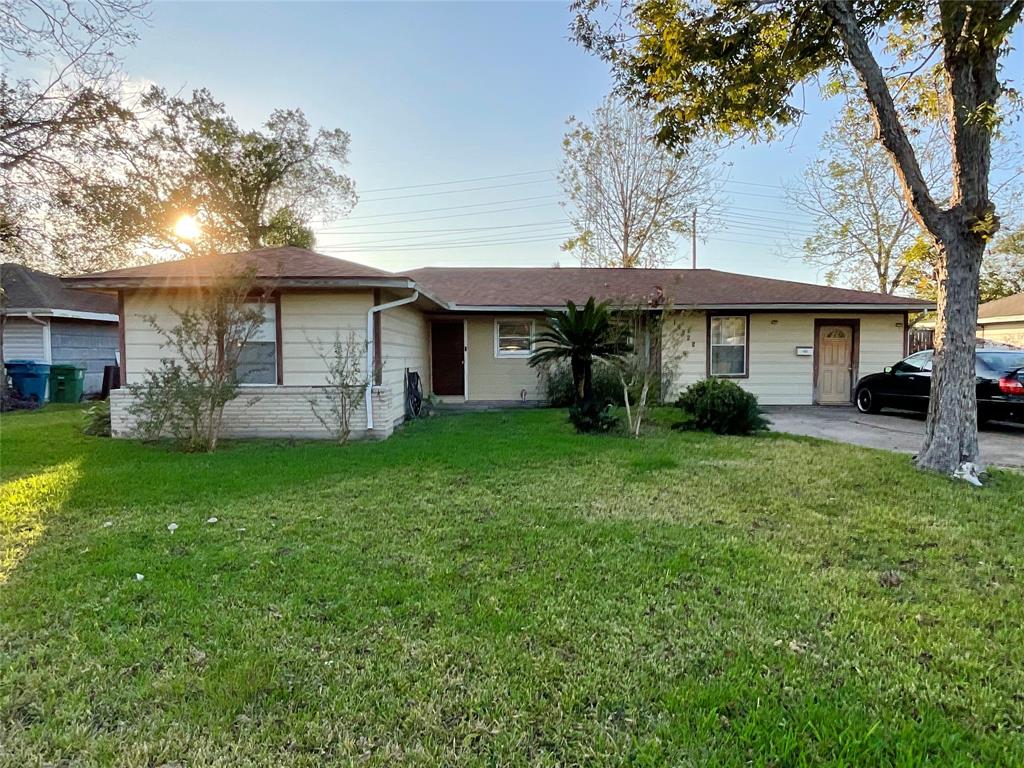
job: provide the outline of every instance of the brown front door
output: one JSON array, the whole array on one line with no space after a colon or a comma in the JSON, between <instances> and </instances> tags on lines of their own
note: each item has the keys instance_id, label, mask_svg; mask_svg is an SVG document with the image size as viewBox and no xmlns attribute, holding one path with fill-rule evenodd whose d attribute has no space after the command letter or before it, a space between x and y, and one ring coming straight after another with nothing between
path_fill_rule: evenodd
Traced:
<instances>
[{"instance_id":1,"label":"brown front door","mask_svg":"<svg viewBox=\"0 0 1024 768\"><path fill-rule=\"evenodd\" d=\"M435 395L444 395L463 396L465 392L464 384L465 366L464 352L465 346L463 321L431 321L431 364L433 391Z\"/></svg>"},{"instance_id":2,"label":"brown front door","mask_svg":"<svg viewBox=\"0 0 1024 768\"><path fill-rule=\"evenodd\" d=\"M847 326L821 326L819 333L818 376L819 402L823 404L832 404L849 403L851 399L852 369L853 329Z\"/></svg>"}]
</instances>

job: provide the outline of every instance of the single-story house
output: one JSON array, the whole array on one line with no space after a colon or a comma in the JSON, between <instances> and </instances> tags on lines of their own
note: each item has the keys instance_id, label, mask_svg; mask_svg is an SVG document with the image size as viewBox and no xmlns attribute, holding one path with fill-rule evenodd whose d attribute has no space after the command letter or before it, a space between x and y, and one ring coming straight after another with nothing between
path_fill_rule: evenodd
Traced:
<instances>
[{"instance_id":1,"label":"single-story house","mask_svg":"<svg viewBox=\"0 0 1024 768\"><path fill-rule=\"evenodd\" d=\"M708 270L563 268L425 268L397 274L291 247L163 263L71 278L69 285L116 294L121 320L121 359L128 383L137 383L169 353L144 317L153 315L164 328L175 324L173 309L187 305L197 287L228 270L252 269L257 279L274 289L251 358L266 361L241 372L246 394L227 406L224 423L226 436L326 436L323 427L312 414L307 400L326 382L322 350L337 338L355 338L366 350L365 371L375 371L353 432L384 438L405 418L404 397L407 370L419 373L425 392L448 402L484 405L544 402L544 385L527 361L545 309L562 309L568 299L581 303L591 296L667 314L658 348L670 398L691 383L708 376L730 377L768 404L849 403L856 378L899 360L906 352L908 315L932 306L921 300ZM126 408L128 391L112 392L111 407L114 433L129 434L132 426Z\"/></svg>"},{"instance_id":2,"label":"single-story house","mask_svg":"<svg viewBox=\"0 0 1024 768\"><path fill-rule=\"evenodd\" d=\"M3 290L2 308L3 322L3 361L30 360L49 364L64 363L86 365L84 393L100 392L105 366L116 364L119 341L117 300L115 296L88 293L67 288L57 276L12 263L0 264L0 280Z\"/></svg>"},{"instance_id":3,"label":"single-story house","mask_svg":"<svg viewBox=\"0 0 1024 768\"><path fill-rule=\"evenodd\" d=\"M978 337L990 343L1024 348L1024 292L981 304L978 313Z\"/></svg>"}]
</instances>

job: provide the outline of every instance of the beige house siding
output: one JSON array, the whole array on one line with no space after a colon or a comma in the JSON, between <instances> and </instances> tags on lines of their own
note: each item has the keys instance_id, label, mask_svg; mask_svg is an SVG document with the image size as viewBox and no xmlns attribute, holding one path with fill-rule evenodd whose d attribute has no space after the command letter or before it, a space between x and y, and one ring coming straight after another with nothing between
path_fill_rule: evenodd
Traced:
<instances>
[{"instance_id":1,"label":"beige house siding","mask_svg":"<svg viewBox=\"0 0 1024 768\"><path fill-rule=\"evenodd\" d=\"M860 322L860 361L857 377L880 370L903 357L903 314L865 315L850 313L751 313L749 324L749 377L734 379L740 386L757 395L763 405L801 405L814 403L814 357L796 355L796 346L814 347L815 321L850 319ZM673 400L684 387L706 377L707 353L707 316L705 312L684 312L666 321L662 360L671 384L667 391L667 400Z\"/></svg>"},{"instance_id":2,"label":"beige house siding","mask_svg":"<svg viewBox=\"0 0 1024 768\"><path fill-rule=\"evenodd\" d=\"M193 296L186 292L173 292L139 291L129 291L124 294L124 305L125 379L128 384L142 383L146 370L155 370L159 368L161 359L173 357L172 350L162 346L165 340L147 321L146 316L152 316L161 328L171 328L178 324L178 319L171 307L184 310Z\"/></svg>"},{"instance_id":3,"label":"beige house siding","mask_svg":"<svg viewBox=\"0 0 1024 768\"><path fill-rule=\"evenodd\" d=\"M685 387L706 377L706 313L702 312L687 311L672 314L664 319L662 331L662 365L663 377L669 384L665 391L664 400L668 403L674 401Z\"/></svg>"},{"instance_id":4,"label":"beige house siding","mask_svg":"<svg viewBox=\"0 0 1024 768\"><path fill-rule=\"evenodd\" d=\"M290 386L314 386L325 384L326 364L321 356L328 353L337 338L346 344L351 340L359 349L360 369L364 376L367 312L372 304L372 291L359 292L332 292L282 293L280 301L283 383Z\"/></svg>"},{"instance_id":5,"label":"beige house siding","mask_svg":"<svg viewBox=\"0 0 1024 768\"><path fill-rule=\"evenodd\" d=\"M226 437L329 438L329 434L313 413L309 400L321 396L326 379L326 364L322 357L338 337L358 345L361 371L365 366L366 316L372 302L372 291L285 293L281 294L279 316L284 386L244 386L238 397L225 407L222 435ZM187 292L134 291L125 294L125 343L127 383L142 383L146 370L156 370L162 359L172 356L172 350L162 346L163 339L145 318L152 315L161 327L170 328L179 322L173 309L185 309L195 296ZM386 384L373 389L374 437L386 437L402 419L404 412L400 389L398 395ZM132 398L127 390L117 390L111 397L112 428L116 436L127 437L134 433L134 422L127 410ZM352 420L353 438L367 437L365 408L361 402Z\"/></svg>"},{"instance_id":6,"label":"beige house siding","mask_svg":"<svg viewBox=\"0 0 1024 768\"><path fill-rule=\"evenodd\" d=\"M530 368L527 357L499 358L495 352L495 316L468 318L467 325L468 390L467 401L519 401L524 389L527 401L542 401L546 397L542 381L538 377L538 369ZM539 323L538 316L530 318ZM529 317L517 314L516 318Z\"/></svg>"},{"instance_id":7,"label":"beige house siding","mask_svg":"<svg viewBox=\"0 0 1024 768\"><path fill-rule=\"evenodd\" d=\"M430 394L430 365L429 361L430 329L428 320L420 310L410 304L381 312L382 384L389 387L398 397L403 397L405 381L405 372L407 368L420 374L424 394ZM389 296L382 300L388 301L394 298Z\"/></svg>"},{"instance_id":8,"label":"beige house siding","mask_svg":"<svg viewBox=\"0 0 1024 768\"><path fill-rule=\"evenodd\" d=\"M369 290L360 292L321 292L283 293L280 298L280 318L282 347L283 381L285 385L312 386L325 384L326 365L321 355L329 350L336 338L346 341L350 338L362 347L366 339L366 313L372 302L372 294ZM171 328L179 322L173 309L184 310L194 298L194 294L187 292L132 291L125 294L125 339L126 375L128 383L140 383L146 370L154 370L159 367L161 359L172 356L172 350L162 346L164 339L146 320L146 316L153 316L160 327Z\"/></svg>"},{"instance_id":9,"label":"beige house siding","mask_svg":"<svg viewBox=\"0 0 1024 768\"><path fill-rule=\"evenodd\" d=\"M890 366L899 361L904 355L904 318L902 314L886 314L861 316L859 344L860 350L860 361L858 371L858 377L882 371L886 366Z\"/></svg>"},{"instance_id":10,"label":"beige house siding","mask_svg":"<svg viewBox=\"0 0 1024 768\"><path fill-rule=\"evenodd\" d=\"M1018 322L1003 322L980 325L979 336L988 341L1020 347L1024 347L1024 321Z\"/></svg>"}]
</instances>

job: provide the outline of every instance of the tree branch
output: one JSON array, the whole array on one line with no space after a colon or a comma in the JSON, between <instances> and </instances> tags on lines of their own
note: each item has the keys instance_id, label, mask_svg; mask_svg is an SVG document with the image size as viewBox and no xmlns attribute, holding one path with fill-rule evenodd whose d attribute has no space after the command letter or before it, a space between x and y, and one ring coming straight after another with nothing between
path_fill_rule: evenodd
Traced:
<instances>
[{"instance_id":1,"label":"tree branch","mask_svg":"<svg viewBox=\"0 0 1024 768\"><path fill-rule=\"evenodd\" d=\"M912 211L924 228L934 235L944 234L948 228L948 217L933 200L911 143L902 125L884 75L857 20L848 0L829 0L822 8L832 20L846 51L848 60L858 73L874 116L880 141L892 157Z\"/></svg>"}]
</instances>

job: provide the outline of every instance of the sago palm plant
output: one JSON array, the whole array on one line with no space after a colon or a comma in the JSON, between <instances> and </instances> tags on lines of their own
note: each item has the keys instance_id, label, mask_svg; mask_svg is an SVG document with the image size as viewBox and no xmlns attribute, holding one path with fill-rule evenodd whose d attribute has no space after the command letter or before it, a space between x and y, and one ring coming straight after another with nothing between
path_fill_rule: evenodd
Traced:
<instances>
[{"instance_id":1,"label":"sago palm plant","mask_svg":"<svg viewBox=\"0 0 1024 768\"><path fill-rule=\"evenodd\" d=\"M592 372L594 359L610 359L616 355L620 330L613 319L608 302L597 303L594 297L590 297L582 309L570 300L565 310L545 310L547 329L536 336L536 347L528 363L533 367L566 359L570 361L576 404L590 403L592 396Z\"/></svg>"}]
</instances>

